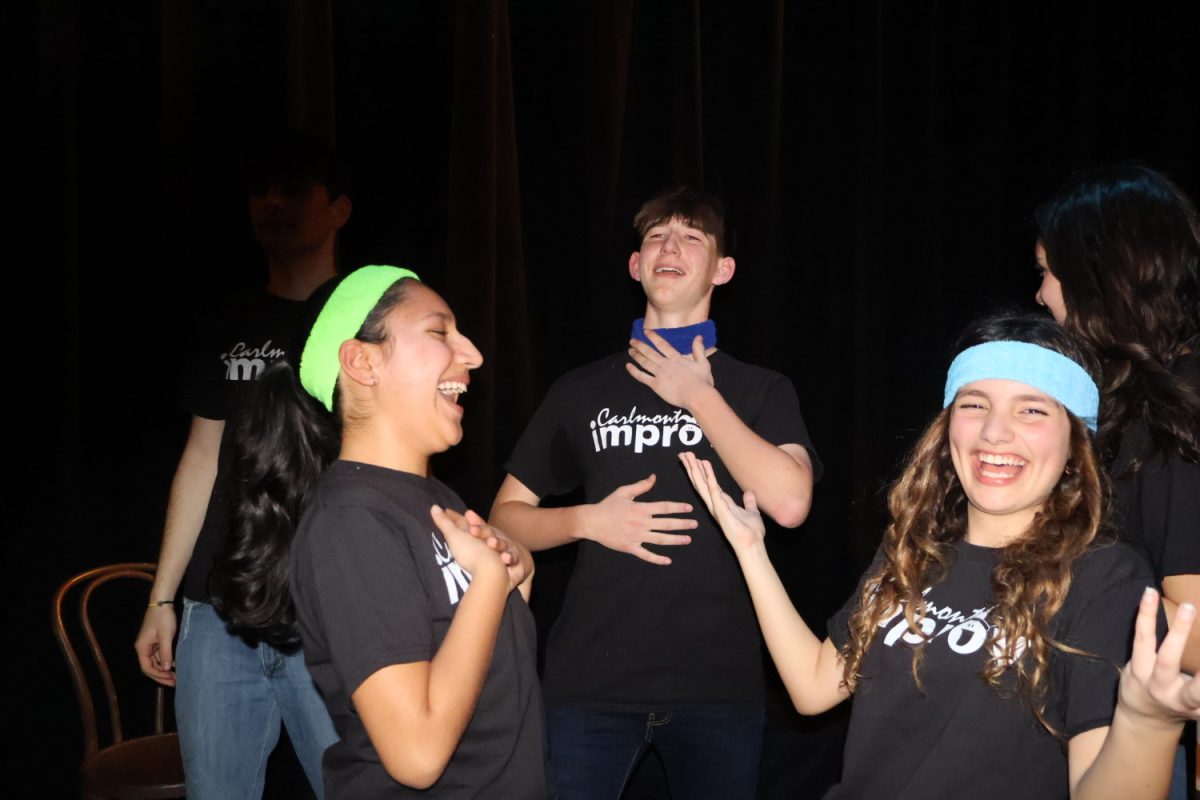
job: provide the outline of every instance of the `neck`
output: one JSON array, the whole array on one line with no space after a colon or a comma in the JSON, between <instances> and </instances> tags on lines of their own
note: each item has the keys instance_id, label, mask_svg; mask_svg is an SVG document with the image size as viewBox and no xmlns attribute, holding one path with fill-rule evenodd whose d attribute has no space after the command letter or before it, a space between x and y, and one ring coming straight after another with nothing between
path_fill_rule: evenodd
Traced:
<instances>
[{"instance_id":1,"label":"neck","mask_svg":"<svg viewBox=\"0 0 1200 800\"><path fill-rule=\"evenodd\" d=\"M644 315L645 321L645 327L653 329L664 328L679 328L704 322L708 319L709 304L705 302L692 308L684 310L675 310L659 309L650 304L647 305Z\"/></svg>"},{"instance_id":2,"label":"neck","mask_svg":"<svg viewBox=\"0 0 1200 800\"><path fill-rule=\"evenodd\" d=\"M428 476L429 459L404 444L403 440L380 425L366 422L353 424L345 423L339 458L408 473L424 477Z\"/></svg>"},{"instance_id":3,"label":"neck","mask_svg":"<svg viewBox=\"0 0 1200 800\"><path fill-rule=\"evenodd\" d=\"M269 278L267 286L268 293L285 299L302 301L308 299L315 289L336 275L333 238L332 237L319 247L311 251L293 254L268 254L268 268Z\"/></svg>"},{"instance_id":4,"label":"neck","mask_svg":"<svg viewBox=\"0 0 1200 800\"><path fill-rule=\"evenodd\" d=\"M968 543L983 547L999 548L1007 546L1028 532L1036 514L1036 509L1000 516L993 515L978 511L972 506L968 506L967 530L965 538Z\"/></svg>"}]
</instances>

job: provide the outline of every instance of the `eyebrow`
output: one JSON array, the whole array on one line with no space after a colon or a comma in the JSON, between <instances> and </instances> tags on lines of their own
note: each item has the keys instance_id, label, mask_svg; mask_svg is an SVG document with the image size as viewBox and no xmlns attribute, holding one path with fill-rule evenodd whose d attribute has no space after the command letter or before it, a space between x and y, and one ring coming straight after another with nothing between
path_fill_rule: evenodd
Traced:
<instances>
[{"instance_id":1,"label":"eyebrow","mask_svg":"<svg viewBox=\"0 0 1200 800\"><path fill-rule=\"evenodd\" d=\"M453 315L449 313L441 311L433 311L426 315L425 320L434 317L438 318L448 323L453 323L454 319Z\"/></svg>"}]
</instances>

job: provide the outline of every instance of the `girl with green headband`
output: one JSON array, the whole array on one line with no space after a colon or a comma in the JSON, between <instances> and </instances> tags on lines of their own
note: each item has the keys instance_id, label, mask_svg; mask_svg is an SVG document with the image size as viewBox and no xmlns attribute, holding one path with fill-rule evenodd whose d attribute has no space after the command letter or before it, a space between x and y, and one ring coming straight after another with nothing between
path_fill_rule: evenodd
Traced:
<instances>
[{"instance_id":1,"label":"girl with green headband","mask_svg":"<svg viewBox=\"0 0 1200 800\"><path fill-rule=\"evenodd\" d=\"M536 676L534 622L525 601L533 568L529 553L467 509L454 492L429 475L429 458L460 442L463 408L458 401L483 357L459 328L446 302L409 272L392 267L363 267L315 298L315 319L303 345L298 371L286 365L261 379L261 394L239 430L240 496L235 517L235 542L222 570L221 607L233 630L286 646L303 641L306 662L342 739L324 754L326 794L329 798L419 797L426 798L492 797L539 799L551 796L544 764L541 698Z\"/></svg>"},{"instance_id":2,"label":"girl with green headband","mask_svg":"<svg viewBox=\"0 0 1200 800\"><path fill-rule=\"evenodd\" d=\"M820 639L799 616L765 553L762 521L751 493L741 506L721 491L708 464L687 453L682 457L697 492L719 522L740 563L770 652L799 712L814 715L854 696L841 781L825 798L1119 798L1125 800L1166 797L1173 752L1184 719L1200 716L1200 684L1180 672L1180 658L1196 609L1183 605L1156 654L1157 596L1150 571L1132 549L1114 543L1105 526L1105 481L1091 439L1099 398L1094 360L1054 323L1039 317L999 316L976 323L962 337L945 386L945 407L917 442L889 497L892 520L859 589L828 623L828 638ZM1130 629L1135 630L1132 660L1128 646Z\"/></svg>"}]
</instances>

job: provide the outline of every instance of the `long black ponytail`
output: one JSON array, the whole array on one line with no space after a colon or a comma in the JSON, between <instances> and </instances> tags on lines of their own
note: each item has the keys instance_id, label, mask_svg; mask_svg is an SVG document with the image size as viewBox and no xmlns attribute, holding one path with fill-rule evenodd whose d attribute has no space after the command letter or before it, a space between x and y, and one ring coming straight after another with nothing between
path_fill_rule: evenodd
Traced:
<instances>
[{"instance_id":1,"label":"long black ponytail","mask_svg":"<svg viewBox=\"0 0 1200 800\"><path fill-rule=\"evenodd\" d=\"M300 644L288 582L290 548L298 523L325 469L337 458L341 439L341 420L336 390L332 414L302 388L295 365L318 314L337 285L336 279L317 289L306 308L287 358L274 364L258 382L251 402L236 424L233 442L233 504L230 533L225 549L215 559L209 587L214 605L230 631L251 643L262 641L284 651L294 651ZM387 339L385 316L402 301L409 279L395 282L370 312L355 338L379 344Z\"/></svg>"}]
</instances>

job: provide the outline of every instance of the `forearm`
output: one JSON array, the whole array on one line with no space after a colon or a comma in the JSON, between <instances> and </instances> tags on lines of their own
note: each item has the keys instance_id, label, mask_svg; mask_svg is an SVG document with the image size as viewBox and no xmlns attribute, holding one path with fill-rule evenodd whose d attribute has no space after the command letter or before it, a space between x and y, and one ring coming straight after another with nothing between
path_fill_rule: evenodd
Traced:
<instances>
[{"instance_id":1,"label":"forearm","mask_svg":"<svg viewBox=\"0 0 1200 800\"><path fill-rule=\"evenodd\" d=\"M455 751L473 713L487 675L508 593L507 572L497 563L497 567L475 572L441 645L431 661L387 667L371 676L353 695L371 740L390 775L398 782L421 790L437 782Z\"/></svg>"},{"instance_id":2,"label":"forearm","mask_svg":"<svg viewBox=\"0 0 1200 800\"><path fill-rule=\"evenodd\" d=\"M1173 619L1181 603L1189 603L1200 607L1200 575L1189 574L1187 575L1170 575L1163 578L1163 606L1168 619ZM1192 674L1200 673L1200 626L1194 625L1191 630L1182 657L1181 664L1184 670Z\"/></svg>"},{"instance_id":3,"label":"forearm","mask_svg":"<svg viewBox=\"0 0 1200 800\"><path fill-rule=\"evenodd\" d=\"M828 710L848 697L849 693L842 685L842 664L832 644L817 637L796 610L761 542L752 547L738 549L737 554L769 652L796 708L801 714L816 714Z\"/></svg>"},{"instance_id":4,"label":"forearm","mask_svg":"<svg viewBox=\"0 0 1200 800\"><path fill-rule=\"evenodd\" d=\"M193 422L189 438L172 480L155 580L151 592L152 600L168 600L174 598L192 555L208 508L218 468L218 457L223 422L196 418Z\"/></svg>"},{"instance_id":5,"label":"forearm","mask_svg":"<svg viewBox=\"0 0 1200 800\"><path fill-rule=\"evenodd\" d=\"M1160 721L1138 722L1118 703L1112 723L1096 758L1074 787L1071 795L1074 800L1161 800L1167 796L1174 757L1182 729L1182 723L1172 724Z\"/></svg>"},{"instance_id":6,"label":"forearm","mask_svg":"<svg viewBox=\"0 0 1200 800\"><path fill-rule=\"evenodd\" d=\"M498 500L492 509L488 520L490 524L504 531L531 551L545 550L585 538L587 505L553 508L543 508L523 500Z\"/></svg>"},{"instance_id":7,"label":"forearm","mask_svg":"<svg viewBox=\"0 0 1200 800\"><path fill-rule=\"evenodd\" d=\"M759 507L783 527L797 527L807 518L812 496L812 469L778 447L768 442L748 427L728 405L714 386L697 394L688 407L733 478L744 491L753 491L758 499Z\"/></svg>"}]
</instances>

